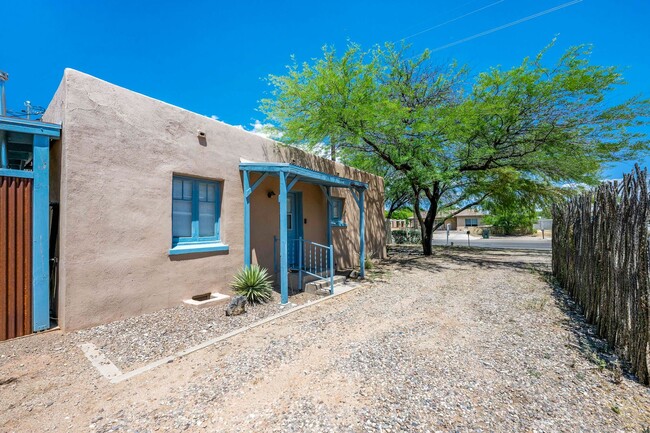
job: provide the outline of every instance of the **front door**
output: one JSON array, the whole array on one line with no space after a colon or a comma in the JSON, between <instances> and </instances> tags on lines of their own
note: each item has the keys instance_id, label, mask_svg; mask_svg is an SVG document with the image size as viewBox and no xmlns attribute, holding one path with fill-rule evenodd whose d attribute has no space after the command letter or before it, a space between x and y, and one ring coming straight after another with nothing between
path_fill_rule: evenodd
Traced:
<instances>
[{"instance_id":1,"label":"front door","mask_svg":"<svg viewBox=\"0 0 650 433\"><path fill-rule=\"evenodd\" d=\"M288 251L288 264L290 268L298 266L299 239L303 237L302 198L302 193L298 192L289 192L287 198L287 237L288 243L287 247Z\"/></svg>"}]
</instances>

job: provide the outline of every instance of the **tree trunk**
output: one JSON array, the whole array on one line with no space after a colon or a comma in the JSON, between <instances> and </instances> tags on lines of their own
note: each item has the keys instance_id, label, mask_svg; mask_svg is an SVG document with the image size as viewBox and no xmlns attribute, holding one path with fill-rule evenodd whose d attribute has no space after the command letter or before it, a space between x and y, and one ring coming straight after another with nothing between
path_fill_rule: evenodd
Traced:
<instances>
[{"instance_id":1,"label":"tree trunk","mask_svg":"<svg viewBox=\"0 0 650 433\"><path fill-rule=\"evenodd\" d=\"M437 203L431 203L431 205L424 220L424 226L422 230L422 240L423 252L426 257L432 255L432 240L433 231L435 223L435 218L437 211Z\"/></svg>"},{"instance_id":2,"label":"tree trunk","mask_svg":"<svg viewBox=\"0 0 650 433\"><path fill-rule=\"evenodd\" d=\"M416 218L418 219L421 233L421 241L423 249L423 253L426 257L432 255L432 236L435 223L435 217L437 213L438 199L434 202L430 201L430 205L425 218L423 218L420 209L420 199L419 194L416 194L414 198L414 210Z\"/></svg>"}]
</instances>

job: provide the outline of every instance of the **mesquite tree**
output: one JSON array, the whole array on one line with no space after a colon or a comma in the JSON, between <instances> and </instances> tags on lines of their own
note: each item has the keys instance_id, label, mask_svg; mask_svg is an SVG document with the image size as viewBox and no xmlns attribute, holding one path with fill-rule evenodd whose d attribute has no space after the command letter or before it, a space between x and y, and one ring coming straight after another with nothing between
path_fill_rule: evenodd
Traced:
<instances>
[{"instance_id":1,"label":"mesquite tree","mask_svg":"<svg viewBox=\"0 0 650 433\"><path fill-rule=\"evenodd\" d=\"M413 57L406 48L388 45L365 51L352 44L341 57L331 48L324 48L322 58L309 63L290 65L286 75L269 77L273 97L262 101L261 109L283 133L283 140L310 147L335 142L339 160L390 178L386 182L410 190L410 202L420 223L424 255L431 254L432 232L444 223L444 219L470 207L479 205L488 197L498 199L499 192L506 183L511 191L524 188L541 196L556 192L558 184L568 182L595 183L598 179L602 165L607 162L635 158L650 148L645 137L633 128L647 122L649 101L633 98L619 104L607 104L605 97L624 81L616 68L589 64L590 49L583 46L571 48L552 66L544 65L545 49L533 59L525 59L520 66L505 70L495 67L470 79L467 70L454 64L443 66L432 63L428 51Z\"/></svg>"}]
</instances>

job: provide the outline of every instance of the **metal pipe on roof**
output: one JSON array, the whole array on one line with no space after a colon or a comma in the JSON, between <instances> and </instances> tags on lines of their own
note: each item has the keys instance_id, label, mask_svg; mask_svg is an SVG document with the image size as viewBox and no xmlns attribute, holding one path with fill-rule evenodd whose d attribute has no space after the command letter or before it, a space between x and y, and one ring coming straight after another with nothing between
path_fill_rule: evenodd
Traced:
<instances>
[{"instance_id":1,"label":"metal pipe on roof","mask_svg":"<svg viewBox=\"0 0 650 433\"><path fill-rule=\"evenodd\" d=\"M0 90L1 94L0 99L0 113L2 116L6 116L6 102L5 87L5 83L8 79L8 75L5 71L0 71Z\"/></svg>"}]
</instances>

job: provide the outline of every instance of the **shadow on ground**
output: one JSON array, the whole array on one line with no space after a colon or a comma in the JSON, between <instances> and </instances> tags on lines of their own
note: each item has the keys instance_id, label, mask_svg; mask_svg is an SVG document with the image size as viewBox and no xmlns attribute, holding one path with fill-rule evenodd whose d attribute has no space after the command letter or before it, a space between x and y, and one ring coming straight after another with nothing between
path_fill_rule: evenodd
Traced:
<instances>
[{"instance_id":1,"label":"shadow on ground","mask_svg":"<svg viewBox=\"0 0 650 433\"><path fill-rule=\"evenodd\" d=\"M571 332L572 338L567 344L578 349L585 358L594 364L594 367L602 370L606 369L611 372L611 382L620 383L623 374L629 379L638 382L638 378L630 371L630 365L617 355L613 349L608 345L607 341L599 337L595 326L588 323L582 309L557 282L550 272L544 272L543 276L551 287L553 296L558 307L565 315L566 319L563 324L564 328Z\"/></svg>"},{"instance_id":2,"label":"shadow on ground","mask_svg":"<svg viewBox=\"0 0 650 433\"><path fill-rule=\"evenodd\" d=\"M419 246L406 245L388 246L388 260L381 262L409 270L416 269L434 273L450 268L440 262L451 263L465 267L478 267L482 269L512 269L526 271L536 270L541 271L547 271L550 251L528 250L513 250L458 247L434 247L432 256L428 257L424 256ZM445 259L439 261L435 258Z\"/></svg>"}]
</instances>

